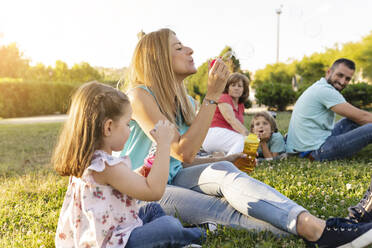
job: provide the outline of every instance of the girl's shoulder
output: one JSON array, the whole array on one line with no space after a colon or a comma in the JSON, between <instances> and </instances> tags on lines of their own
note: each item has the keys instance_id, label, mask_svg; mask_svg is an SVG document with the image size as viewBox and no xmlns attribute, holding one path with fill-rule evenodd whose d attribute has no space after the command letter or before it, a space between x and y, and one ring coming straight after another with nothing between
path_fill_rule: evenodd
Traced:
<instances>
[{"instance_id":1,"label":"girl's shoulder","mask_svg":"<svg viewBox=\"0 0 372 248\"><path fill-rule=\"evenodd\" d=\"M277 142L284 143L284 138L282 134L279 131L277 132L272 133L271 137L270 138L270 142L274 143Z\"/></svg>"},{"instance_id":2,"label":"girl's shoulder","mask_svg":"<svg viewBox=\"0 0 372 248\"><path fill-rule=\"evenodd\" d=\"M276 139L284 139L283 135L278 131L273 133L272 132L271 138Z\"/></svg>"},{"instance_id":3,"label":"girl's shoulder","mask_svg":"<svg viewBox=\"0 0 372 248\"><path fill-rule=\"evenodd\" d=\"M99 172L102 172L105 168L106 164L109 166L113 166L122 163L130 168L131 168L131 164L130 160L128 156L118 157L113 156L101 150L96 150L93 155L91 163L87 170L91 170Z\"/></svg>"}]
</instances>

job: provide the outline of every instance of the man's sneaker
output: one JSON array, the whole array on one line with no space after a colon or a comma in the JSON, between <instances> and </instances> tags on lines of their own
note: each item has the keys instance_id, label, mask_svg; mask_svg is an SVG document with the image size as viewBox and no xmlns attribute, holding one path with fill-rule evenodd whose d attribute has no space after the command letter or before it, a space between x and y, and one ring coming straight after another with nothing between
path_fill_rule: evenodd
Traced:
<instances>
[{"instance_id":1,"label":"man's sneaker","mask_svg":"<svg viewBox=\"0 0 372 248\"><path fill-rule=\"evenodd\" d=\"M361 201L356 205L348 208L349 214L349 218L357 222L372 222L372 181L371 179L371 183L368 189L364 195Z\"/></svg>"},{"instance_id":2,"label":"man's sneaker","mask_svg":"<svg viewBox=\"0 0 372 248\"><path fill-rule=\"evenodd\" d=\"M321 248L340 247L344 248L351 247L355 248L364 247L372 243L372 223L357 223L351 220L343 218L331 218L326 221L326 226L319 240L314 242L305 241L309 247L317 247Z\"/></svg>"}]
</instances>

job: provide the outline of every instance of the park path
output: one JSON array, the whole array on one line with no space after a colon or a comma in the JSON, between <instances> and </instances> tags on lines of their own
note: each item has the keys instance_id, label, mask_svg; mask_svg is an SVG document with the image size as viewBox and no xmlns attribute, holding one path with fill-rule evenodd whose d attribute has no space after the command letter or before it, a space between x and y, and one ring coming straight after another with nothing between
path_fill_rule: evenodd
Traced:
<instances>
[{"instance_id":1,"label":"park path","mask_svg":"<svg viewBox=\"0 0 372 248\"><path fill-rule=\"evenodd\" d=\"M54 123L63 122L67 119L67 115L51 115L47 116L40 116L30 117L14 118L4 119L0 119L0 125L3 124L26 124L45 123Z\"/></svg>"},{"instance_id":2,"label":"park path","mask_svg":"<svg viewBox=\"0 0 372 248\"><path fill-rule=\"evenodd\" d=\"M25 124L46 123L54 123L63 122L67 119L67 115L47 115L49 116L44 116L26 117L16 118L0 119L0 125L3 124ZM265 110L268 108L264 107L252 106L254 107L245 110L245 114L250 114Z\"/></svg>"}]
</instances>

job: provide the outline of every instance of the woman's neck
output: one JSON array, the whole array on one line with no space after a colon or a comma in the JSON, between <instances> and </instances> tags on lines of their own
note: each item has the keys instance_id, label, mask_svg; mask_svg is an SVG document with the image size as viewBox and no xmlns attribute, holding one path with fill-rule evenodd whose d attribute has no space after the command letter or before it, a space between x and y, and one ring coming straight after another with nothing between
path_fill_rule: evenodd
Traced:
<instances>
[{"instance_id":1,"label":"woman's neck","mask_svg":"<svg viewBox=\"0 0 372 248\"><path fill-rule=\"evenodd\" d=\"M235 105L238 105L239 99L240 98L232 97L232 100Z\"/></svg>"},{"instance_id":2,"label":"woman's neck","mask_svg":"<svg viewBox=\"0 0 372 248\"><path fill-rule=\"evenodd\" d=\"M181 84L183 83L184 77L176 77L175 79L176 83Z\"/></svg>"}]
</instances>

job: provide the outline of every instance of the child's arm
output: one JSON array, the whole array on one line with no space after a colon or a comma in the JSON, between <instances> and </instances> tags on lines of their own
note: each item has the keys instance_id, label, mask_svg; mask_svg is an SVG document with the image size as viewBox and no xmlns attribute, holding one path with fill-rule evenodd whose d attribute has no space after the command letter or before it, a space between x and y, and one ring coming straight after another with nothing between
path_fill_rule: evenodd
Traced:
<instances>
[{"instance_id":1,"label":"child's arm","mask_svg":"<svg viewBox=\"0 0 372 248\"><path fill-rule=\"evenodd\" d=\"M119 191L136 199L148 201L155 201L160 199L163 195L168 178L169 170L170 148L171 141L173 140L173 134L174 126L168 121L159 121L155 127L157 131L152 131L150 132L157 143L157 149L154 162L148 177L144 177L134 172L128 167L122 164L119 164L115 166L106 166L104 172L94 172L93 176L96 181L102 184L108 184Z\"/></svg>"},{"instance_id":2,"label":"child's arm","mask_svg":"<svg viewBox=\"0 0 372 248\"><path fill-rule=\"evenodd\" d=\"M274 153L270 151L270 150L266 141L264 142L265 141L260 141L260 144L264 158L272 158L279 155L277 154L279 153L274 152Z\"/></svg>"},{"instance_id":3,"label":"child's arm","mask_svg":"<svg viewBox=\"0 0 372 248\"><path fill-rule=\"evenodd\" d=\"M278 155L278 153L274 153L270 151L268 144L269 141L272 135L272 133L270 133L262 132L257 134L260 140L260 147L261 147L264 158L272 158Z\"/></svg>"},{"instance_id":4,"label":"child's arm","mask_svg":"<svg viewBox=\"0 0 372 248\"><path fill-rule=\"evenodd\" d=\"M270 135L269 139L265 138L261 139L261 143L260 143L263 154L265 158L270 158L278 156L280 153L285 152L285 142L283 136L278 132L277 132L270 134ZM270 143L270 147L269 149L268 143Z\"/></svg>"}]
</instances>

